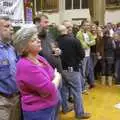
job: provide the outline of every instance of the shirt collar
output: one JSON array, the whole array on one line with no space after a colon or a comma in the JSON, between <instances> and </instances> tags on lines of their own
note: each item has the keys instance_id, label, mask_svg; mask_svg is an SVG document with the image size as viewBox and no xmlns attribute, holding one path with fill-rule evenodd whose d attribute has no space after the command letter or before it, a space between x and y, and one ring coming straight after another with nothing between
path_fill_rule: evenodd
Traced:
<instances>
[{"instance_id":1,"label":"shirt collar","mask_svg":"<svg viewBox=\"0 0 120 120\"><path fill-rule=\"evenodd\" d=\"M3 43L0 39L0 48L7 47L9 47L10 46L10 42L6 43L7 44Z\"/></svg>"}]
</instances>

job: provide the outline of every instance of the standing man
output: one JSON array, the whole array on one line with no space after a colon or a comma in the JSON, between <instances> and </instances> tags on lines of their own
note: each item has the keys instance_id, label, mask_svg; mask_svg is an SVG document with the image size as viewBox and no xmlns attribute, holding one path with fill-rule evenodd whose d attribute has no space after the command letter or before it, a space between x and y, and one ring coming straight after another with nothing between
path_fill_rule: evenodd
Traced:
<instances>
[{"instance_id":1,"label":"standing man","mask_svg":"<svg viewBox=\"0 0 120 120\"><path fill-rule=\"evenodd\" d=\"M34 24L36 24L38 29L39 35L40 40L41 38L42 50L40 53L40 55L46 58L48 62L52 65L53 68L57 68L58 72L62 73L62 67L60 57L59 57L61 53L61 51L57 46L55 41L50 33L48 29L49 23L48 17L45 15L43 14L39 16L34 18Z\"/></svg>"},{"instance_id":2,"label":"standing man","mask_svg":"<svg viewBox=\"0 0 120 120\"><path fill-rule=\"evenodd\" d=\"M64 19L63 24L67 29L68 36L69 35L72 37L74 37L73 30L73 23L72 25L71 21L67 20L65 20Z\"/></svg>"},{"instance_id":3,"label":"standing man","mask_svg":"<svg viewBox=\"0 0 120 120\"><path fill-rule=\"evenodd\" d=\"M93 88L95 86L94 81L94 74L93 67L90 55L90 50L91 46L95 45L96 43L96 42L92 34L91 33L90 31L89 33L90 27L90 23L87 21L83 21L82 25L82 29L77 33L76 37L79 41L80 39L80 42L85 51L85 58L83 60L82 66L83 72L83 76L84 82L82 86L83 92L85 89L86 78L88 78L88 80L87 80L90 86L89 87L89 88Z\"/></svg>"},{"instance_id":4,"label":"standing man","mask_svg":"<svg viewBox=\"0 0 120 120\"><path fill-rule=\"evenodd\" d=\"M8 16L0 16L0 120L20 120L19 102L19 96L17 88L15 79L16 69L16 56L15 51L12 45L10 44L12 39L13 29L11 25L11 24L10 20Z\"/></svg>"},{"instance_id":5,"label":"standing man","mask_svg":"<svg viewBox=\"0 0 120 120\"><path fill-rule=\"evenodd\" d=\"M59 46L62 51L61 57L62 65L62 66L64 70L64 74L66 75L67 79L64 81L62 82L66 82L63 84L62 91L62 102L63 112L65 113L68 109L67 95L65 95L69 92L67 92L68 88L69 87L71 91L72 96L73 94L74 104L75 118L77 118L79 120L83 119L87 119L90 118L90 114L89 113L85 113L84 111L81 93L81 76L79 70L79 65L80 61L84 58L84 51L81 46L80 43L80 41L69 35L68 36L67 29L64 25L60 25L58 28L60 32L60 35L57 40Z\"/></svg>"}]
</instances>

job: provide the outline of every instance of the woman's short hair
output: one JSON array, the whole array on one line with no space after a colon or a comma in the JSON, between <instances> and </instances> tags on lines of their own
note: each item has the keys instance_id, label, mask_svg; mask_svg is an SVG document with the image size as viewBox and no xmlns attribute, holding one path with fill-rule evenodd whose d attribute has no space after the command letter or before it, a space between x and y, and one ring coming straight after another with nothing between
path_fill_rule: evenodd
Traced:
<instances>
[{"instance_id":1,"label":"woman's short hair","mask_svg":"<svg viewBox=\"0 0 120 120\"><path fill-rule=\"evenodd\" d=\"M24 51L26 49L26 45L27 46L29 41L33 36L34 35L38 33L36 25L32 24L26 24L23 26L15 33L13 43L16 49L21 56L27 56L27 54L29 54Z\"/></svg>"}]
</instances>

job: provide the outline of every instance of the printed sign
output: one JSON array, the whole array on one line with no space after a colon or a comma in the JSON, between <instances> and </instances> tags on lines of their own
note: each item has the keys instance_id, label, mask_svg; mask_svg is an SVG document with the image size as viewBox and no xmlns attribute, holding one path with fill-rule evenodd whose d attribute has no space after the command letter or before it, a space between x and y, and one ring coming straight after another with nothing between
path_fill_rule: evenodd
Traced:
<instances>
[{"instance_id":1,"label":"printed sign","mask_svg":"<svg viewBox=\"0 0 120 120\"><path fill-rule=\"evenodd\" d=\"M13 24L14 23L16 25L23 24L24 22L24 7L23 0L0 0L0 15L8 15L11 19Z\"/></svg>"}]
</instances>

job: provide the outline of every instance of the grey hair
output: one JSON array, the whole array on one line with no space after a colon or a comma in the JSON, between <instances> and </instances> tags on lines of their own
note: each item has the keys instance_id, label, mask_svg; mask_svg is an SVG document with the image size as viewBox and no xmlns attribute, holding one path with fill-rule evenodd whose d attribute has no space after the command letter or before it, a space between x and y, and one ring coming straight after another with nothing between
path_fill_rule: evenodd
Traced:
<instances>
[{"instance_id":1,"label":"grey hair","mask_svg":"<svg viewBox=\"0 0 120 120\"><path fill-rule=\"evenodd\" d=\"M9 16L7 15L0 15L0 21L2 19L7 21L11 20Z\"/></svg>"},{"instance_id":2,"label":"grey hair","mask_svg":"<svg viewBox=\"0 0 120 120\"><path fill-rule=\"evenodd\" d=\"M16 49L20 55L22 55L24 51L22 50L25 50L27 45L28 45L29 40L33 37L33 35L37 34L38 33L36 25L32 24L33 25L27 24L23 26L15 33L14 38L14 39L13 43Z\"/></svg>"}]
</instances>

